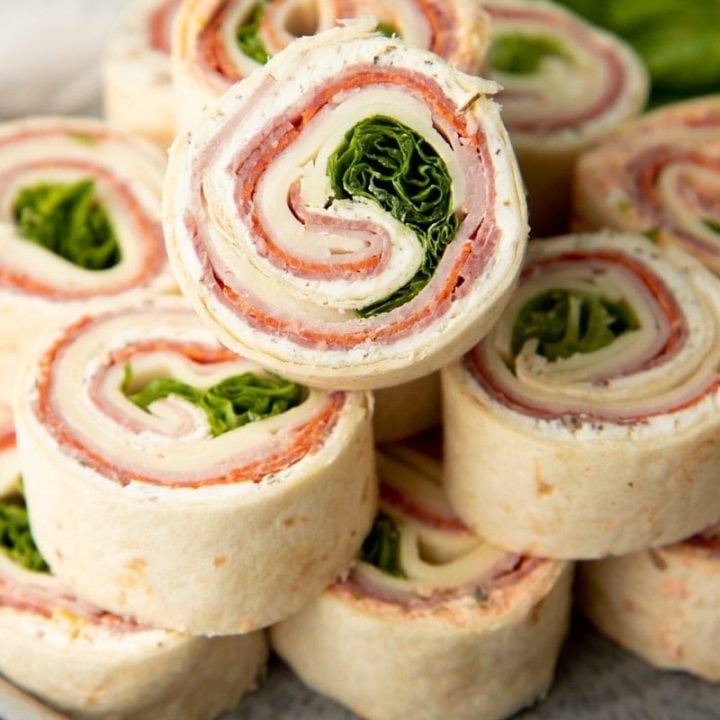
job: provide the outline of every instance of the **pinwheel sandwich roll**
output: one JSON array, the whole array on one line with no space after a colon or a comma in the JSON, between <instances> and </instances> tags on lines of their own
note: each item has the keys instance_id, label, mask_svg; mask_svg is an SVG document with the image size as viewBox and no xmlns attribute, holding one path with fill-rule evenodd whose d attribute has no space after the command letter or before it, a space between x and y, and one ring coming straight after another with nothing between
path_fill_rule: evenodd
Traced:
<instances>
[{"instance_id":1,"label":"pinwheel sandwich roll","mask_svg":"<svg viewBox=\"0 0 720 720\"><path fill-rule=\"evenodd\" d=\"M687 540L655 550L643 551L626 556L582 564L578 592L578 599L581 609L600 631L627 649L637 654L656 667L690 672L712 682L720 682L720 661L717 650L720 639L720 535L717 525Z\"/></svg>"},{"instance_id":2,"label":"pinwheel sandwich roll","mask_svg":"<svg viewBox=\"0 0 720 720\"><path fill-rule=\"evenodd\" d=\"M501 547L546 557L599 558L667 544L699 531L720 516L720 486L716 480L720 459L720 415L717 410L720 360L720 297L716 279L691 257L674 248L663 250L641 235L573 235L532 244L518 290L491 335L442 374L446 449L445 485L452 505L468 525Z\"/></svg>"},{"instance_id":3,"label":"pinwheel sandwich roll","mask_svg":"<svg viewBox=\"0 0 720 720\"><path fill-rule=\"evenodd\" d=\"M175 133L175 100L172 83L170 53L172 24L181 0L132 0L127 6L107 46L103 68L103 98L106 117L116 126L132 133L140 134L164 148L171 143Z\"/></svg>"},{"instance_id":4,"label":"pinwheel sandwich roll","mask_svg":"<svg viewBox=\"0 0 720 720\"><path fill-rule=\"evenodd\" d=\"M256 73L232 89L195 132L181 136L173 143L164 199L168 251L183 292L225 345L286 377L320 387L375 389L400 384L431 373L475 343L497 318L514 285L521 264L527 231L524 202L512 151L492 99L496 85L458 73L435 56L373 32L374 22L365 18L292 44Z\"/></svg>"},{"instance_id":5,"label":"pinwheel sandwich roll","mask_svg":"<svg viewBox=\"0 0 720 720\"><path fill-rule=\"evenodd\" d=\"M381 507L355 567L345 581L336 583L303 611L271 628L271 641L275 649L309 686L335 699L368 720L394 720L405 717L420 720L499 720L544 696L550 686L557 654L569 621L571 568L566 562L541 560L503 551L471 534L450 508L439 486L440 464L417 449L422 440L414 446L388 446L377 459L381 485Z\"/></svg>"},{"instance_id":6,"label":"pinwheel sandwich roll","mask_svg":"<svg viewBox=\"0 0 720 720\"><path fill-rule=\"evenodd\" d=\"M172 46L172 65L179 125L184 129L191 129L199 120L203 106L211 106L234 83L247 77L264 66L268 60L299 37L319 34L348 19L373 16L378 19L379 29L383 34L399 36L412 45L432 52L460 70L471 73L479 73L486 58L490 22L476 0L186 0L180 5Z\"/></svg>"},{"instance_id":7,"label":"pinwheel sandwich roll","mask_svg":"<svg viewBox=\"0 0 720 720\"><path fill-rule=\"evenodd\" d=\"M676 245L695 256L716 274L720 274L720 113L720 96L713 96L665 107L627 124L620 130L580 157L575 174L574 216L577 227L587 229L606 228L644 233L659 243Z\"/></svg>"},{"instance_id":8,"label":"pinwheel sandwich roll","mask_svg":"<svg viewBox=\"0 0 720 720\"><path fill-rule=\"evenodd\" d=\"M553 3L536 0L490 0L481 4L491 17L491 39L487 75L504 86L499 99L503 107L502 115L511 137L527 189L532 234L536 237L566 231L570 213L572 169L578 155L625 120L640 113L648 96L648 78L642 62L630 47L615 36L589 24L579 17Z\"/></svg>"},{"instance_id":9,"label":"pinwheel sandwich roll","mask_svg":"<svg viewBox=\"0 0 720 720\"><path fill-rule=\"evenodd\" d=\"M34 542L20 485L16 484L0 497L0 672L23 689L72 718L127 720L208 720L237 705L243 695L255 687L264 674L267 655L266 640L261 632L213 639L184 635L143 625L130 618L118 616L77 597L73 591L52 574ZM0 460L7 460L8 449L0 450ZM30 716L19 715L6 720L19 720Z\"/></svg>"},{"instance_id":10,"label":"pinwheel sandwich roll","mask_svg":"<svg viewBox=\"0 0 720 720\"><path fill-rule=\"evenodd\" d=\"M0 343L0 403L10 404L21 355L43 330L89 304L111 300L139 291L157 293L175 288L166 260L160 217L160 198L165 161L161 152L149 143L114 130L100 121L65 118L38 118L0 124Z\"/></svg>"},{"instance_id":11,"label":"pinwheel sandwich roll","mask_svg":"<svg viewBox=\"0 0 720 720\"><path fill-rule=\"evenodd\" d=\"M165 300L81 317L49 338L25 374L15 412L28 504L37 543L55 573L82 596L104 607L162 627L204 635L245 633L268 625L302 608L349 566L374 515L376 503L369 397L364 394L311 390L274 375L223 348L180 300Z\"/></svg>"},{"instance_id":12,"label":"pinwheel sandwich roll","mask_svg":"<svg viewBox=\"0 0 720 720\"><path fill-rule=\"evenodd\" d=\"M427 431L440 425L441 421L441 397L439 372L400 385L382 389L374 392L374 404L373 425L375 441L381 443L396 442Z\"/></svg>"}]
</instances>

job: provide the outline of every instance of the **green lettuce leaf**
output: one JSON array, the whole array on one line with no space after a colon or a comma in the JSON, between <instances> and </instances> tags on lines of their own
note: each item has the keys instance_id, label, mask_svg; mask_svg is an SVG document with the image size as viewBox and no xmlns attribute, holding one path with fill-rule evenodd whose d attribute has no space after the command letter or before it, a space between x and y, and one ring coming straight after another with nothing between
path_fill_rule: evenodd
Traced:
<instances>
[{"instance_id":1,"label":"green lettuce leaf","mask_svg":"<svg viewBox=\"0 0 720 720\"><path fill-rule=\"evenodd\" d=\"M85 180L72 184L60 184L42 183L20 189L13 206L13 217L20 236L43 247L80 267L90 270L105 270L117 265L121 259L121 251L113 228L105 211L95 196L95 185L93 180Z\"/></svg>"},{"instance_id":2,"label":"green lettuce leaf","mask_svg":"<svg viewBox=\"0 0 720 720\"><path fill-rule=\"evenodd\" d=\"M307 391L303 386L277 376L260 376L250 372L228 378L204 391L172 379L153 379L137 392L131 392L132 380L132 370L130 365L126 365L122 390L128 399L146 412L153 402L175 394L204 410L213 436L218 436L251 422L280 414L301 404L307 398Z\"/></svg>"},{"instance_id":3,"label":"green lettuce leaf","mask_svg":"<svg viewBox=\"0 0 720 720\"><path fill-rule=\"evenodd\" d=\"M401 578L405 577L400 562L400 534L395 519L384 511L379 511L375 518L373 525L361 548L360 557L362 561L372 565L387 574Z\"/></svg>"},{"instance_id":4,"label":"green lettuce leaf","mask_svg":"<svg viewBox=\"0 0 720 720\"><path fill-rule=\"evenodd\" d=\"M538 339L538 353L550 361L570 357L575 354L593 352L611 344L620 335L639 328L639 322L633 310L624 300L613 301L601 296L579 291L558 288L546 290L525 303L517 315L512 331L511 352L515 359L527 341L533 339Z\"/></svg>"},{"instance_id":5,"label":"green lettuce leaf","mask_svg":"<svg viewBox=\"0 0 720 720\"><path fill-rule=\"evenodd\" d=\"M260 2L252 11L247 21L236 28L236 39L241 50L244 54L262 64L266 64L270 57L270 55L259 36L260 24L267 2Z\"/></svg>"},{"instance_id":6,"label":"green lettuce leaf","mask_svg":"<svg viewBox=\"0 0 720 720\"><path fill-rule=\"evenodd\" d=\"M489 63L493 70L510 74L524 75L537 73L542 61L548 57L556 57L567 59L567 54L560 43L552 37L540 35L530 35L522 33L496 35L492 40L489 53Z\"/></svg>"},{"instance_id":7,"label":"green lettuce leaf","mask_svg":"<svg viewBox=\"0 0 720 720\"><path fill-rule=\"evenodd\" d=\"M633 46L648 67L652 81L652 106L685 98L720 91L720 43L717 38L720 25L720 0L588 0L560 0L560 2L593 23L607 29L623 38Z\"/></svg>"},{"instance_id":8,"label":"green lettuce leaf","mask_svg":"<svg viewBox=\"0 0 720 720\"><path fill-rule=\"evenodd\" d=\"M27 511L23 495L19 493L0 500L0 550L16 563L29 570L39 572L49 572L49 568L36 546L32 535Z\"/></svg>"},{"instance_id":9,"label":"green lettuce leaf","mask_svg":"<svg viewBox=\"0 0 720 720\"><path fill-rule=\"evenodd\" d=\"M328 173L335 197L339 199L364 198L372 200L415 233L422 244L424 257L420 268L411 280L388 297L355 311L361 317L368 317L400 307L418 294L430 280L447 246L456 234L460 221L452 209L451 179L446 164L430 144L412 129L389 117L373 116L358 123L350 130L328 161Z\"/></svg>"}]
</instances>

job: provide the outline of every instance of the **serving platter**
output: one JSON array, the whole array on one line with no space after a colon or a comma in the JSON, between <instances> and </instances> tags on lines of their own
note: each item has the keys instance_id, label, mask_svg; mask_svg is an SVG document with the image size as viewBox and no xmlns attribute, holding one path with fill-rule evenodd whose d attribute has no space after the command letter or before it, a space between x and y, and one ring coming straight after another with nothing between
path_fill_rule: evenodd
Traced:
<instances>
[{"instance_id":1,"label":"serving platter","mask_svg":"<svg viewBox=\"0 0 720 720\"><path fill-rule=\"evenodd\" d=\"M694 678L684 673L658 671L618 647L592 630L582 618L574 617L572 632L560 658L554 686L545 701L515 716L514 720L709 720L720 719L720 687ZM275 658L271 664L269 677L262 690L248 697L238 709L223 716L221 720L354 720L356 716L333 702L305 688L284 664Z\"/></svg>"}]
</instances>

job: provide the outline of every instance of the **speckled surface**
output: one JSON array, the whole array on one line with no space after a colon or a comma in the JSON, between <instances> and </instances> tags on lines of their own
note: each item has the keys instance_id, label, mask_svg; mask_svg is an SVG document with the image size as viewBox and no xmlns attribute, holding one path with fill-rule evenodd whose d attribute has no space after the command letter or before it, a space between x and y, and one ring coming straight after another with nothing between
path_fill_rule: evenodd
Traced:
<instances>
[{"instance_id":1,"label":"speckled surface","mask_svg":"<svg viewBox=\"0 0 720 720\"><path fill-rule=\"evenodd\" d=\"M581 618L575 618L571 636L560 658L555 685L544 702L516 716L515 720L720 720L720 685L713 685L680 673L656 671L595 633ZM223 716L222 720L354 720L355 716L334 703L306 689L280 661L274 659L267 683L262 690L247 698L237 710Z\"/></svg>"}]
</instances>

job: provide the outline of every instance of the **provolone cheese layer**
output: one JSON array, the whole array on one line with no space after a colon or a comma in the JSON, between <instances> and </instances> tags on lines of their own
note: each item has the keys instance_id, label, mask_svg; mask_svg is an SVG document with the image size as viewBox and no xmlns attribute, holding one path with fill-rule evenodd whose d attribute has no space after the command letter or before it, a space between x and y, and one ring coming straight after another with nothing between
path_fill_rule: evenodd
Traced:
<instances>
[{"instance_id":1,"label":"provolone cheese layer","mask_svg":"<svg viewBox=\"0 0 720 720\"><path fill-rule=\"evenodd\" d=\"M576 169L574 215L578 227L589 229L607 227L622 231L643 232L660 243L678 245L699 259L717 275L720 270L720 97L714 96L662 108L631 123L582 156Z\"/></svg>"},{"instance_id":2,"label":"provolone cheese layer","mask_svg":"<svg viewBox=\"0 0 720 720\"><path fill-rule=\"evenodd\" d=\"M168 250L184 293L227 346L288 377L324 387L381 387L426 375L486 333L516 280L526 235L525 209L514 159L494 104L486 97L496 86L458 73L432 55L372 33L371 21L357 21L315 37L297 41L228 93L195 133L180 137L173 146L166 188L165 214ZM424 248L417 233L369 198L338 199L331 188L330 162L352 128L379 116L398 123L423 139L446 167L457 228L422 288L399 304L369 315L363 312L407 286L424 265Z\"/></svg>"}]
</instances>

